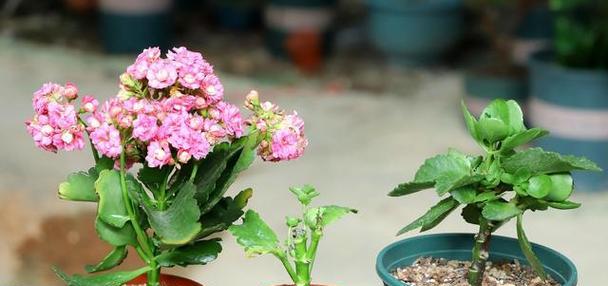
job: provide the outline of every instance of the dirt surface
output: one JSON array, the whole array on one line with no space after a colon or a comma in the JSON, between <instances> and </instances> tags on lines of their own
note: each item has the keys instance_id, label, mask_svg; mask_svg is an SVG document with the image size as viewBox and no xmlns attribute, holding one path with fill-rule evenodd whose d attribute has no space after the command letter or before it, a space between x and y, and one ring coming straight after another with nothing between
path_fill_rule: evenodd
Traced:
<instances>
[{"instance_id":1,"label":"dirt surface","mask_svg":"<svg viewBox=\"0 0 608 286\"><path fill-rule=\"evenodd\" d=\"M469 286L466 278L468 269L470 262L423 257L419 259L411 266L403 268L399 268L395 271L394 276L412 286ZM550 278L545 282L540 279L532 270L531 268L520 264L516 259L514 262L488 263L484 276L483 286L559 286L560 284Z\"/></svg>"}]
</instances>

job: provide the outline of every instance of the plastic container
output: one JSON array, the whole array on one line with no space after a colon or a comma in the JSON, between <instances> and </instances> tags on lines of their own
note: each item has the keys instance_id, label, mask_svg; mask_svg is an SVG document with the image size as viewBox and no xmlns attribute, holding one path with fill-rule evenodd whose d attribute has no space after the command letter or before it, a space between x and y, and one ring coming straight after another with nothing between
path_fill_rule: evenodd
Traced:
<instances>
[{"instance_id":1,"label":"plastic container","mask_svg":"<svg viewBox=\"0 0 608 286\"><path fill-rule=\"evenodd\" d=\"M377 274L386 286L401 286L408 285L392 276L391 271L400 266L410 265L420 257L430 256L440 258L463 260L470 260L474 239L474 234L456 233L446 233L417 236L396 242L386 247L379 253L376 263ZM566 257L554 250L537 244L532 244L534 251L544 266L547 273L563 286L577 286L577 270L574 264ZM492 236L490 247L490 261L518 260L523 264L527 264L527 260L521 251L517 239L500 236Z\"/></svg>"}]
</instances>

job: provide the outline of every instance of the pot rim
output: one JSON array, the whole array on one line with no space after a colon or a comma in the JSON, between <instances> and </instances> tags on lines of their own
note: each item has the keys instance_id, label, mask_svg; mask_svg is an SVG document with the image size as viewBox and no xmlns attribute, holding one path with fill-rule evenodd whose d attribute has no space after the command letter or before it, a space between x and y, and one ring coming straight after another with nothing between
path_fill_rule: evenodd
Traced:
<instances>
[{"instance_id":1,"label":"pot rim","mask_svg":"<svg viewBox=\"0 0 608 286\"><path fill-rule=\"evenodd\" d=\"M545 49L536 52L531 55L528 62L532 72L538 72L542 71L548 74L553 74L557 76L565 77L574 79L578 81L590 81L592 82L597 81L604 82L608 80L608 71L601 69L577 68L565 66L558 63L555 59L553 50L549 49Z\"/></svg>"},{"instance_id":2,"label":"pot rim","mask_svg":"<svg viewBox=\"0 0 608 286\"><path fill-rule=\"evenodd\" d=\"M438 237L451 237L450 240L459 237L473 237L474 233L438 233L436 234L431 234L419 235L399 240L388 245L381 250L376 259L376 271L377 273L383 281L391 283L403 283L397 279L390 273L388 268L384 266L383 259L388 251L399 246L405 242L408 242ZM551 253L568 265L573 271L572 275L565 281L564 285L576 285L578 272L573 262L567 257L554 249L535 243L531 243L533 248L540 249ZM498 235L492 235L492 239L512 240L517 243L517 239L510 237ZM544 268L548 266L543 263Z\"/></svg>"}]
</instances>

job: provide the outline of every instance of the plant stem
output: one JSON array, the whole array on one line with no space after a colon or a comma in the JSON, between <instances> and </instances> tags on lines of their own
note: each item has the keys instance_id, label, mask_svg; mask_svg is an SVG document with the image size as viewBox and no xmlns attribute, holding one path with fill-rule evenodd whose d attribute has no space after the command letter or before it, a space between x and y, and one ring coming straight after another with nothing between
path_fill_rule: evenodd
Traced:
<instances>
[{"instance_id":1,"label":"plant stem","mask_svg":"<svg viewBox=\"0 0 608 286\"><path fill-rule=\"evenodd\" d=\"M295 260L297 281L293 281L296 283L296 286L310 286L310 262L308 258L307 243L307 239L306 235L298 235L294 240L294 251L295 255L294 260Z\"/></svg>"},{"instance_id":2,"label":"plant stem","mask_svg":"<svg viewBox=\"0 0 608 286\"><path fill-rule=\"evenodd\" d=\"M196 176L198 169L199 165L198 164L194 164L189 180L190 183L194 183L193 182Z\"/></svg>"},{"instance_id":3,"label":"plant stem","mask_svg":"<svg viewBox=\"0 0 608 286\"><path fill-rule=\"evenodd\" d=\"M159 210L165 210L166 206L166 190L168 182L169 177L171 173L172 172L167 172L167 173L164 178L160 187L159 186L159 190L158 194L159 196L157 200L157 206Z\"/></svg>"},{"instance_id":4,"label":"plant stem","mask_svg":"<svg viewBox=\"0 0 608 286\"><path fill-rule=\"evenodd\" d=\"M313 275L312 274L312 271L314 264L318 247L321 238L322 238L323 234L322 230L317 229L311 232L311 243L308 250L307 255L308 260L310 264L309 267L309 276Z\"/></svg>"},{"instance_id":5,"label":"plant stem","mask_svg":"<svg viewBox=\"0 0 608 286\"><path fill-rule=\"evenodd\" d=\"M284 267L288 273L293 282L296 283L297 279L297 275L289 261L285 252L284 251L280 251L280 252L273 253L282 263Z\"/></svg>"},{"instance_id":6,"label":"plant stem","mask_svg":"<svg viewBox=\"0 0 608 286\"><path fill-rule=\"evenodd\" d=\"M482 286L483 277L486 266L487 261L489 257L489 250L491 235L493 230L493 226L492 222L480 216L479 227L479 231L475 238L475 242L472 253L472 262L468 272L468 281L470 285L475 286Z\"/></svg>"},{"instance_id":7,"label":"plant stem","mask_svg":"<svg viewBox=\"0 0 608 286\"><path fill-rule=\"evenodd\" d=\"M89 135L89 141L94 160L97 165L98 160L99 162L100 157L97 151L94 146L92 141ZM85 121L79 116L77 116L77 119L79 123L86 127L87 125ZM85 130L88 136L89 134L89 133L85 128Z\"/></svg>"},{"instance_id":8,"label":"plant stem","mask_svg":"<svg viewBox=\"0 0 608 286\"><path fill-rule=\"evenodd\" d=\"M126 168L125 147L123 143L123 150L120 156L120 181L123 200L132 225L136 234L137 240L142 251L138 254L146 256L142 257L148 264L152 270L148 272L148 279L147 286L159 286L159 274L160 270L154 258L154 252L150 243L148 237L139 224L138 218L133 208L133 205L129 196L126 181Z\"/></svg>"}]
</instances>

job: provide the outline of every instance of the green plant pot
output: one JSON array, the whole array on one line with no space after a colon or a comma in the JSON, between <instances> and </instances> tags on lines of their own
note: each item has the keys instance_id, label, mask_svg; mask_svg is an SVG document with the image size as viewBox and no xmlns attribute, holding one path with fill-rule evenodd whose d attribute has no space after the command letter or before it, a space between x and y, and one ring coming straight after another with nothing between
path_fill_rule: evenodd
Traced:
<instances>
[{"instance_id":1,"label":"green plant pot","mask_svg":"<svg viewBox=\"0 0 608 286\"><path fill-rule=\"evenodd\" d=\"M404 1L400 0L368 0L369 10L368 31L371 42L388 57L391 63L409 66L417 66L435 63L459 40L463 30L464 12L463 1L457 0Z\"/></svg>"},{"instance_id":2,"label":"green plant pot","mask_svg":"<svg viewBox=\"0 0 608 286\"><path fill-rule=\"evenodd\" d=\"M394 277L391 273L396 267L411 265L417 258L430 256L439 258L463 260L470 260L474 239L474 234L456 233L447 233L445 234L435 234L418 236L398 241L384 248L377 257L376 268L377 273L386 286L401 286L408 285ZM574 264L566 257L554 250L537 244L533 244L533 249L544 266L547 273L563 286L577 286L577 270ZM527 265L527 260L521 251L517 239L500 236L492 236L490 248L490 261L517 260Z\"/></svg>"},{"instance_id":3,"label":"green plant pot","mask_svg":"<svg viewBox=\"0 0 608 286\"><path fill-rule=\"evenodd\" d=\"M608 71L577 69L564 67L555 63L552 53L546 51L533 54L530 66L531 101L528 108L532 125L547 129L551 132L550 136L537 140L537 145L545 149L567 154L587 157L598 163L604 170L608 169L608 128L606 128L608 121ZM577 184L577 190L593 192L600 191L608 191L608 172L574 172L573 176Z\"/></svg>"},{"instance_id":4,"label":"green plant pot","mask_svg":"<svg viewBox=\"0 0 608 286\"><path fill-rule=\"evenodd\" d=\"M502 76L471 72L465 74L464 84L465 96L465 101L469 110L476 116L479 116L485 107L494 99L516 100L521 107L525 106L528 95L528 85L525 77L511 76Z\"/></svg>"}]
</instances>

